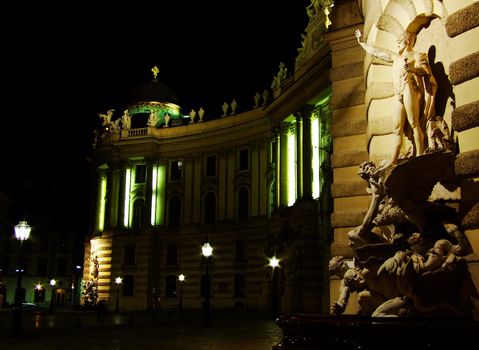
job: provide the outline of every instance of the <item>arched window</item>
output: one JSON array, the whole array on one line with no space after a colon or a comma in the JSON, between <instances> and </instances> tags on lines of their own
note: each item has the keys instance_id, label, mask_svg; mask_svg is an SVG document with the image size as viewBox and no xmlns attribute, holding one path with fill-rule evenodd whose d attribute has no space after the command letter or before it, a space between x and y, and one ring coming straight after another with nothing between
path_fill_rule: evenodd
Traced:
<instances>
[{"instance_id":1,"label":"arched window","mask_svg":"<svg viewBox=\"0 0 479 350\"><path fill-rule=\"evenodd\" d=\"M133 214L132 227L135 228L139 228L143 227L145 220L144 221L145 211L145 202L143 198L136 199L133 205Z\"/></svg>"},{"instance_id":2,"label":"arched window","mask_svg":"<svg viewBox=\"0 0 479 350\"><path fill-rule=\"evenodd\" d=\"M241 187L238 192L238 211L237 209L238 217L238 221L243 221L248 220L249 216L249 192L247 188L245 187Z\"/></svg>"},{"instance_id":3,"label":"arched window","mask_svg":"<svg viewBox=\"0 0 479 350\"><path fill-rule=\"evenodd\" d=\"M207 192L204 198L204 224L207 225L212 225L216 224L216 197L215 193L210 191L211 192Z\"/></svg>"},{"instance_id":4,"label":"arched window","mask_svg":"<svg viewBox=\"0 0 479 350\"><path fill-rule=\"evenodd\" d=\"M168 223L169 227L179 227L181 222L181 200L180 196L176 195L172 195L174 196L171 196L168 202Z\"/></svg>"},{"instance_id":5,"label":"arched window","mask_svg":"<svg viewBox=\"0 0 479 350\"><path fill-rule=\"evenodd\" d=\"M166 297L175 297L177 296L177 292L176 288L177 284L177 275L169 275L166 277L165 286L165 293Z\"/></svg>"},{"instance_id":6,"label":"arched window","mask_svg":"<svg viewBox=\"0 0 479 350\"><path fill-rule=\"evenodd\" d=\"M126 296L125 297L134 295L134 276L130 274L126 274L128 275L124 275L122 283L122 296Z\"/></svg>"}]
</instances>

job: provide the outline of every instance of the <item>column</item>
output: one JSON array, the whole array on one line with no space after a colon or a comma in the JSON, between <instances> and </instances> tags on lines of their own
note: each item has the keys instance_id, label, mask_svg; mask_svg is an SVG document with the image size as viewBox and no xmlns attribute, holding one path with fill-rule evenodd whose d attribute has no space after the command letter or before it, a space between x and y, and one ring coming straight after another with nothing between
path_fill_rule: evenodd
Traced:
<instances>
[{"instance_id":1,"label":"column","mask_svg":"<svg viewBox=\"0 0 479 350\"><path fill-rule=\"evenodd\" d=\"M227 161L228 153L224 150L217 153L217 162L218 166L217 170L218 178L218 191L217 195L218 197L217 201L218 209L218 221L225 221L227 213L226 208L226 195L227 189L226 185L227 177Z\"/></svg>"},{"instance_id":2,"label":"column","mask_svg":"<svg viewBox=\"0 0 479 350\"><path fill-rule=\"evenodd\" d=\"M120 166L119 172L120 170L121 174L120 172L119 189L119 195L118 206L119 208L118 213L119 227L124 227L125 201L126 179L126 171L129 165L129 161L123 161Z\"/></svg>"},{"instance_id":3,"label":"column","mask_svg":"<svg viewBox=\"0 0 479 350\"><path fill-rule=\"evenodd\" d=\"M97 231L102 230L104 223L104 217L101 213L102 209L104 213L104 208L102 208L102 204L103 200L102 195L102 180L106 173L105 169L101 168L96 168L96 184L94 212L95 218L94 230Z\"/></svg>"},{"instance_id":4,"label":"column","mask_svg":"<svg viewBox=\"0 0 479 350\"><path fill-rule=\"evenodd\" d=\"M304 105L298 113L301 117L303 121L303 138L302 142L303 148L303 190L303 194L302 198L307 199L312 199L312 154L311 123L311 115L314 111L314 107L310 105Z\"/></svg>"},{"instance_id":5,"label":"column","mask_svg":"<svg viewBox=\"0 0 479 350\"><path fill-rule=\"evenodd\" d=\"M279 168L279 187L280 185L279 192L279 207L288 207L288 138L288 134L290 123L282 123L280 131L280 147L279 157L280 161Z\"/></svg>"},{"instance_id":6,"label":"column","mask_svg":"<svg viewBox=\"0 0 479 350\"><path fill-rule=\"evenodd\" d=\"M193 213L196 207L193 199L194 197L194 164L194 157L185 157L183 160L184 164L183 168L184 182L185 189L184 194L183 219L183 225L191 225L193 222Z\"/></svg>"},{"instance_id":7,"label":"column","mask_svg":"<svg viewBox=\"0 0 479 350\"><path fill-rule=\"evenodd\" d=\"M202 155L198 155L194 157L194 163L193 178L194 182L193 193L193 202L195 205L193 209L193 216L192 218L194 223L200 224L202 222L201 217L203 204L202 191L201 186L203 175L202 169L203 159Z\"/></svg>"},{"instance_id":8,"label":"column","mask_svg":"<svg viewBox=\"0 0 479 350\"><path fill-rule=\"evenodd\" d=\"M145 214L143 217L144 222L142 223L143 227L151 227L152 194L153 190L153 185L152 181L153 177L153 161L149 159L146 159L146 173L145 206Z\"/></svg>"},{"instance_id":9,"label":"column","mask_svg":"<svg viewBox=\"0 0 479 350\"><path fill-rule=\"evenodd\" d=\"M302 175L303 171L303 159L302 142L304 138L302 134L303 130L302 125L301 115L295 113L296 127L296 157L297 161L296 168L296 196L298 199L303 197L303 179Z\"/></svg>"},{"instance_id":10,"label":"column","mask_svg":"<svg viewBox=\"0 0 479 350\"><path fill-rule=\"evenodd\" d=\"M106 218L106 227L118 227L119 192L121 174L121 171L117 162L112 162L109 166L107 185Z\"/></svg>"},{"instance_id":11,"label":"column","mask_svg":"<svg viewBox=\"0 0 479 350\"><path fill-rule=\"evenodd\" d=\"M275 156L273 160L275 167L275 200L274 205L277 209L280 205L280 190L281 186L280 181L280 166L281 168L280 146L281 142L280 137L280 132L278 128L277 130L276 128L274 138L275 136L275 141L276 141L274 145L275 149Z\"/></svg>"},{"instance_id":12,"label":"column","mask_svg":"<svg viewBox=\"0 0 479 350\"><path fill-rule=\"evenodd\" d=\"M259 215L259 157L259 152L260 148L258 143L253 143L250 148L251 164L251 190L250 188L251 198L250 202L251 204L251 216L253 217Z\"/></svg>"}]
</instances>

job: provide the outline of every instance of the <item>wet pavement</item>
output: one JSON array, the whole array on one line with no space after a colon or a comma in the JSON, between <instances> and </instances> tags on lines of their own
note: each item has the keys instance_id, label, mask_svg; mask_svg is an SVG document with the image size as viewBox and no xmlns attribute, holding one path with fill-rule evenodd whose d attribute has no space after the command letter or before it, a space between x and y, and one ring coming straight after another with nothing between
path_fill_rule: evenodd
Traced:
<instances>
[{"instance_id":1,"label":"wet pavement","mask_svg":"<svg viewBox=\"0 0 479 350\"><path fill-rule=\"evenodd\" d=\"M22 319L23 323L21 336L11 336L12 314L10 310L0 312L0 340L1 348L10 350L35 349L49 350L54 349L84 350L143 349L173 350L182 349L217 350L221 349L244 350L270 350L281 341L282 331L268 314L252 311L220 310L212 312L210 327L203 325L203 314L201 310L180 312L115 314L109 313L99 317L95 313L65 312L51 314L47 312L24 312Z\"/></svg>"}]
</instances>

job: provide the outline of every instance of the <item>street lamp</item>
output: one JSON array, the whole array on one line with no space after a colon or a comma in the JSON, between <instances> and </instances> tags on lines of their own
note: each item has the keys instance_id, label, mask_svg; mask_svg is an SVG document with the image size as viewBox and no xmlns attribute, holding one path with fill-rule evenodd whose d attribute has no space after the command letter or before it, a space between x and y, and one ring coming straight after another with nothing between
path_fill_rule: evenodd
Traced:
<instances>
[{"instance_id":1,"label":"street lamp","mask_svg":"<svg viewBox=\"0 0 479 350\"><path fill-rule=\"evenodd\" d=\"M272 317L276 319L277 313L277 308L278 304L277 297L277 271L276 271L279 266L279 259L276 258L276 256L271 257L268 265L272 267L272 271L271 302L271 309Z\"/></svg>"},{"instance_id":2,"label":"street lamp","mask_svg":"<svg viewBox=\"0 0 479 350\"><path fill-rule=\"evenodd\" d=\"M117 285L116 298L116 302L115 313L119 313L119 296L120 286L122 283L122 279L121 277L117 277L115 278L115 282Z\"/></svg>"},{"instance_id":3,"label":"street lamp","mask_svg":"<svg viewBox=\"0 0 479 350\"><path fill-rule=\"evenodd\" d=\"M80 265L76 265L75 268L74 280L72 286L72 291L73 297L72 295L73 301L73 305L75 309L79 306L80 295L80 284L81 280L80 276L82 268Z\"/></svg>"},{"instance_id":4,"label":"street lamp","mask_svg":"<svg viewBox=\"0 0 479 350\"><path fill-rule=\"evenodd\" d=\"M20 221L14 228L16 238L19 242L19 256L17 272L17 284L15 292L14 301L14 307L12 329L12 335L22 335L22 303L24 300L25 296L22 289L22 278L23 268L22 264L23 242L28 239L31 231L31 227L27 223L26 221Z\"/></svg>"},{"instance_id":5,"label":"street lamp","mask_svg":"<svg viewBox=\"0 0 479 350\"><path fill-rule=\"evenodd\" d=\"M205 294L204 298L204 325L211 325L210 304L210 297L211 291L210 293L211 284L209 272L208 268L209 266L209 261L212 254L213 248L208 241L202 245L202 253L205 258L206 262L205 286L204 290Z\"/></svg>"},{"instance_id":6,"label":"street lamp","mask_svg":"<svg viewBox=\"0 0 479 350\"><path fill-rule=\"evenodd\" d=\"M51 279L50 281L51 291L50 312L50 314L53 313L54 295L54 289L57 281L55 279Z\"/></svg>"},{"instance_id":7,"label":"street lamp","mask_svg":"<svg viewBox=\"0 0 479 350\"><path fill-rule=\"evenodd\" d=\"M183 309L183 304L182 287L183 283L185 279L185 275L184 274L181 274L178 276L180 291L179 308L179 312L182 313Z\"/></svg>"}]
</instances>

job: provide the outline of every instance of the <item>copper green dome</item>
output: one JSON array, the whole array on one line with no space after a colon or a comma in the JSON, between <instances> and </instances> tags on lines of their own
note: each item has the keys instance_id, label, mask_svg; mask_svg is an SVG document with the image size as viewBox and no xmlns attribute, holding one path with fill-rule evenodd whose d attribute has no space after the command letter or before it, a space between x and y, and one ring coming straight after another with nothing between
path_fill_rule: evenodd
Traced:
<instances>
[{"instance_id":1,"label":"copper green dome","mask_svg":"<svg viewBox=\"0 0 479 350\"><path fill-rule=\"evenodd\" d=\"M130 93L127 98L127 104L132 107L139 104L143 104L152 102L161 103L170 103L178 105L179 103L179 99L177 94L170 87L154 78L154 79L148 82L142 84L133 89Z\"/></svg>"},{"instance_id":2,"label":"copper green dome","mask_svg":"<svg viewBox=\"0 0 479 350\"><path fill-rule=\"evenodd\" d=\"M157 75L159 70L156 66L152 68L153 76L153 80L144 83L134 88L127 96L126 102L128 113L132 116L138 116L137 119L147 114L154 114L157 121L156 125L157 127L169 123L164 119L167 114L169 119L177 120L182 118L181 109L179 106L179 98L175 91L165 84L157 80ZM135 117L131 120L134 121Z\"/></svg>"}]
</instances>

